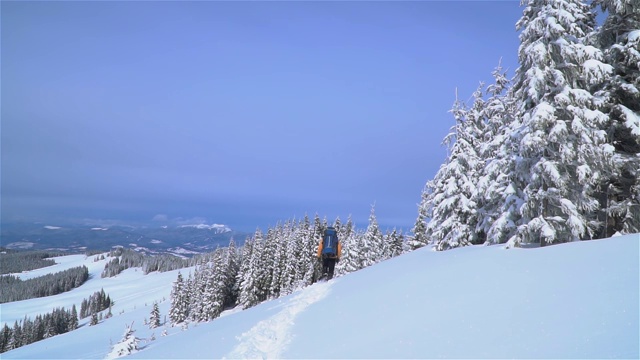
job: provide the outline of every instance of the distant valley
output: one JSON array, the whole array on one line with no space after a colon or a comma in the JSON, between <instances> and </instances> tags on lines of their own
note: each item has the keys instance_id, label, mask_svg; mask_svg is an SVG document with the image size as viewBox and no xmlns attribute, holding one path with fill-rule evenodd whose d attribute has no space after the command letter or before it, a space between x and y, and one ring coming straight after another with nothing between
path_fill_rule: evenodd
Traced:
<instances>
[{"instance_id":1,"label":"distant valley","mask_svg":"<svg viewBox=\"0 0 640 360\"><path fill-rule=\"evenodd\" d=\"M62 225L38 223L12 223L2 225L0 232L1 236L0 246L8 249L37 250L58 250L72 252L83 252L89 250L108 250L115 246L123 246L147 254L171 254L188 257L194 254L212 251L219 247L227 246L232 237L238 246L244 242L249 233L235 231L224 225L215 224L211 225L201 224L146 227L142 226L121 226Z\"/></svg>"}]
</instances>

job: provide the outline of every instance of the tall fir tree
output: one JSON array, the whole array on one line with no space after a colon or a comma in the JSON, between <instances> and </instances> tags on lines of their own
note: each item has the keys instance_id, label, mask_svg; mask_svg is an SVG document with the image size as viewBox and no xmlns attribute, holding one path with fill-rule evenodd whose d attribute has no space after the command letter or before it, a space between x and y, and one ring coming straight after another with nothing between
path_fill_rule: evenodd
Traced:
<instances>
[{"instance_id":1,"label":"tall fir tree","mask_svg":"<svg viewBox=\"0 0 640 360\"><path fill-rule=\"evenodd\" d=\"M173 325L184 322L189 316L189 300L187 294L187 287L184 281L182 274L179 272L176 280L173 285L170 297L171 299L171 306L169 314L169 317Z\"/></svg>"},{"instance_id":2,"label":"tall fir tree","mask_svg":"<svg viewBox=\"0 0 640 360\"><path fill-rule=\"evenodd\" d=\"M235 240L231 237L228 247L225 252L226 257L225 260L225 267L224 271L226 275L225 280L225 295L223 308L227 308L235 305L238 296L236 282L237 276L239 269L239 264L240 260L238 255L238 251L235 244Z\"/></svg>"},{"instance_id":3,"label":"tall fir tree","mask_svg":"<svg viewBox=\"0 0 640 360\"><path fill-rule=\"evenodd\" d=\"M261 229L257 229L254 235L251 254L250 258L246 260L247 264L246 272L242 274L243 276L240 283L239 299L238 300L240 305L245 309L256 305L262 300L264 291L264 289L260 287L263 286L264 274L265 269L261 267L264 254L265 243Z\"/></svg>"},{"instance_id":4,"label":"tall fir tree","mask_svg":"<svg viewBox=\"0 0 640 360\"><path fill-rule=\"evenodd\" d=\"M604 80L611 67L602 62L602 54L596 47L585 45L584 40L593 30L596 18L587 5L578 0L529 0L521 2L526 5L522 17L516 25L521 31L519 53L520 67L517 71L514 91L520 105L515 114L522 122L522 131L519 135L519 163L520 185L524 190L524 203L521 209L523 222L518 228L517 235L511 239L508 246L516 246L522 242L539 242L542 246L553 243L570 241L592 237L598 225L597 212L599 205L596 192L606 170L611 150L606 144L606 133L600 129L607 118L598 108L597 100L588 89Z\"/></svg>"},{"instance_id":5,"label":"tall fir tree","mask_svg":"<svg viewBox=\"0 0 640 360\"><path fill-rule=\"evenodd\" d=\"M482 119L480 115L484 105L482 94L483 83L474 93L474 103L471 109L466 109L457 98L451 111L454 116L456 123L451 132L445 139L444 143L450 147L449 154L445 162L438 171L434 179L427 183L428 193L426 203L427 215L431 219L427 225L427 237L436 244L436 250L445 250L457 247L480 243L484 241L484 236L477 231L479 221L477 209L477 202L476 186L479 178L479 170L482 164L479 152L482 145Z\"/></svg>"},{"instance_id":6,"label":"tall fir tree","mask_svg":"<svg viewBox=\"0 0 640 360\"><path fill-rule=\"evenodd\" d=\"M488 86L486 91L490 96L482 110L481 116L486 124L480 156L484 164L481 170L477 188L477 195L482 198L479 210L479 219L478 226L486 235L486 244L492 244L505 243L515 235L520 218L520 209L523 203L523 196L522 189L518 188L516 171L517 157L517 146L515 133L519 132L520 124L514 116L514 106L513 93L507 89L510 83L500 63L492 73L494 82Z\"/></svg>"},{"instance_id":7,"label":"tall fir tree","mask_svg":"<svg viewBox=\"0 0 640 360\"><path fill-rule=\"evenodd\" d=\"M640 68L640 3L636 0L598 0L594 2L609 14L595 36L594 43L603 49L606 62L614 68L609 81L595 93L604 99L603 110L608 116L608 121L605 126L610 142L615 148L612 171L603 187L604 203L604 223L602 236L612 236L615 232L630 233L640 232Z\"/></svg>"}]
</instances>

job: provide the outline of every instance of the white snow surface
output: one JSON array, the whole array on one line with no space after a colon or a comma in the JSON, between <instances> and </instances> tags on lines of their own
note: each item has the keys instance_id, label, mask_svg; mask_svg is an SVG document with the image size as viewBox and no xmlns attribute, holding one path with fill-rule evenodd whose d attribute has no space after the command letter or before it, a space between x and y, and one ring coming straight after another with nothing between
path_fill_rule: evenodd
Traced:
<instances>
[{"instance_id":1,"label":"white snow surface","mask_svg":"<svg viewBox=\"0 0 640 360\"><path fill-rule=\"evenodd\" d=\"M0 305L2 321L12 325L15 320L49 311L56 306L78 306L83 298L102 288L115 300L114 316L94 326L87 326L88 319L82 320L78 330L51 338L1 354L2 359L103 359L110 355L113 346L122 340L122 332L126 325L134 323L135 336L141 339L139 351L126 357L143 359L202 358L296 358L640 358L639 312L640 233L603 240L576 242L540 248L505 250L503 246L474 246L439 252L423 248L333 280L315 284L282 298L266 302L246 310L230 309L215 321L172 327L168 324L149 330L143 323L149 316L153 302L159 302L162 319L168 314L170 290L178 271L144 275L140 269L130 269L113 278L101 279L99 274L106 261L93 262L93 257L68 256L49 271L86 264L92 275L91 279L79 288L60 295ZM190 269L182 270L186 277Z\"/></svg>"},{"instance_id":2,"label":"white snow surface","mask_svg":"<svg viewBox=\"0 0 640 360\"><path fill-rule=\"evenodd\" d=\"M180 225L179 228L187 228L189 227L198 229L202 229L215 230L219 233L228 232L232 230L227 226L222 224L213 224L209 225L205 224L191 224L189 225Z\"/></svg>"}]
</instances>

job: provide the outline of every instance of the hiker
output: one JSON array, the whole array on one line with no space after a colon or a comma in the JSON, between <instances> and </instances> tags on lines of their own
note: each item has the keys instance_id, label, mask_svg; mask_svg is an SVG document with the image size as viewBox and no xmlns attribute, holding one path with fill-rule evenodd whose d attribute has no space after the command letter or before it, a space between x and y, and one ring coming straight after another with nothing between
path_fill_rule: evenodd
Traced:
<instances>
[{"instance_id":1,"label":"hiker","mask_svg":"<svg viewBox=\"0 0 640 360\"><path fill-rule=\"evenodd\" d=\"M336 229L332 227L328 227L325 231L319 245L317 255L318 259L322 261L322 274L321 279L323 278L332 279L334 273L335 265L339 261L341 253L341 244L338 238Z\"/></svg>"}]
</instances>

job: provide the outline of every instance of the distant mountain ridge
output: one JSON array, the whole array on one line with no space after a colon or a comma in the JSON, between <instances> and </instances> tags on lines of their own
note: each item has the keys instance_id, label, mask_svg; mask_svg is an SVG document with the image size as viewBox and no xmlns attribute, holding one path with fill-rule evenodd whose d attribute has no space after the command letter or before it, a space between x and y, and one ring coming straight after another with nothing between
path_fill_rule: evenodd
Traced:
<instances>
[{"instance_id":1,"label":"distant mountain ridge","mask_svg":"<svg viewBox=\"0 0 640 360\"><path fill-rule=\"evenodd\" d=\"M128 226L124 225L110 226L80 225L66 225L62 226L46 223L13 223L2 225L1 234L2 241L1 246L10 249L48 250L52 249L73 252L83 252L87 250L107 250L115 246L121 246L148 254L172 254L183 256L212 251L221 246L227 246L232 237L239 246L251 234L232 230L229 226L218 224L195 224L164 226Z\"/></svg>"}]
</instances>

